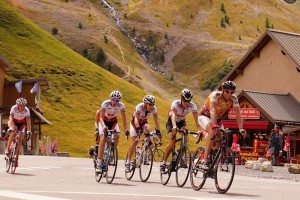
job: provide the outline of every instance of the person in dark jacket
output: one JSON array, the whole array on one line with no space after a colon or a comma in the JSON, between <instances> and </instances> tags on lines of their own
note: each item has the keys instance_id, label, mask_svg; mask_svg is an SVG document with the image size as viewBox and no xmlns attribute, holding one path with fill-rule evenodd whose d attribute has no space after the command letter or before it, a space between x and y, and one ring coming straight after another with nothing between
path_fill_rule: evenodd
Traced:
<instances>
[{"instance_id":1,"label":"person in dark jacket","mask_svg":"<svg viewBox=\"0 0 300 200\"><path fill-rule=\"evenodd\" d=\"M279 142L280 138L279 135L279 131L278 127L275 126L275 127L276 128L271 130L271 134L270 138L269 147L271 150L272 165L277 165L278 161L279 149Z\"/></svg>"}]
</instances>

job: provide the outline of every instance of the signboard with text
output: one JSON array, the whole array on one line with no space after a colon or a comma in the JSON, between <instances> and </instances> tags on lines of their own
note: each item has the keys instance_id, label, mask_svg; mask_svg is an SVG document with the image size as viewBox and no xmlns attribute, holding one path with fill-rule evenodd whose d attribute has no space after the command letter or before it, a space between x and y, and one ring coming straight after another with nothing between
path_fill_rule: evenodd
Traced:
<instances>
[{"instance_id":1,"label":"signboard with text","mask_svg":"<svg viewBox=\"0 0 300 200\"><path fill-rule=\"evenodd\" d=\"M260 119L260 110L257 108L240 108L240 111L243 119ZM236 116L234 112L233 108L230 108L228 114L228 119L236 119Z\"/></svg>"}]
</instances>

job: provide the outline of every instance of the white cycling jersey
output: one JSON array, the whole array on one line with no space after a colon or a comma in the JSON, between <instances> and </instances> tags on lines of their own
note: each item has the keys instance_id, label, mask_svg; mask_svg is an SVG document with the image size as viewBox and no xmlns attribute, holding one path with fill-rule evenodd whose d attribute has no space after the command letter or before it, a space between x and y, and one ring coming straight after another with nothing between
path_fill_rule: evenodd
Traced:
<instances>
[{"instance_id":1,"label":"white cycling jersey","mask_svg":"<svg viewBox=\"0 0 300 200\"><path fill-rule=\"evenodd\" d=\"M175 117L176 122L179 122L185 119L190 112L194 113L198 113L198 111L197 107L195 103L191 102L190 103L188 108L184 108L181 103L181 100L180 99L173 101L173 102L171 106L171 111L177 111L177 113ZM169 116L171 115L169 111Z\"/></svg>"},{"instance_id":2,"label":"white cycling jersey","mask_svg":"<svg viewBox=\"0 0 300 200\"><path fill-rule=\"evenodd\" d=\"M26 117L30 117L30 112L28 108L26 106L24 110L25 111L20 112L18 109L17 105L15 105L11 107L10 114L13 114L13 122L16 123L24 123L26 118Z\"/></svg>"},{"instance_id":3,"label":"white cycling jersey","mask_svg":"<svg viewBox=\"0 0 300 200\"><path fill-rule=\"evenodd\" d=\"M139 114L139 120L138 118L139 123L141 123L147 120L150 115L156 116L157 114L157 110L155 106L153 106L151 111L150 112L146 111L146 108L144 107L144 103L141 103L137 105L134 111L133 115L135 116L135 114Z\"/></svg>"},{"instance_id":4,"label":"white cycling jersey","mask_svg":"<svg viewBox=\"0 0 300 200\"><path fill-rule=\"evenodd\" d=\"M105 118L109 120L117 117L118 113L124 111L125 111L125 106L122 102L118 102L117 106L113 107L111 104L111 100L107 100L103 102L101 106L101 110L105 111Z\"/></svg>"}]
</instances>

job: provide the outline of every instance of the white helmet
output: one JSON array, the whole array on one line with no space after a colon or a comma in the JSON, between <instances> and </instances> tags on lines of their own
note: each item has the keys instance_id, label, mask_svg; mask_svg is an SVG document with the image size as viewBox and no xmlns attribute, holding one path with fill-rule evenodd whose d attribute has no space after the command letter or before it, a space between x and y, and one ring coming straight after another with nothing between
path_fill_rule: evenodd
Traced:
<instances>
[{"instance_id":1,"label":"white helmet","mask_svg":"<svg viewBox=\"0 0 300 200\"><path fill-rule=\"evenodd\" d=\"M193 96L192 92L188 89L183 89L181 92L181 98L186 101L190 101L193 97Z\"/></svg>"},{"instance_id":2,"label":"white helmet","mask_svg":"<svg viewBox=\"0 0 300 200\"><path fill-rule=\"evenodd\" d=\"M19 105L24 105L24 107L27 103L27 100L26 99L21 97L22 98L18 98L16 101L16 104Z\"/></svg>"},{"instance_id":3,"label":"white helmet","mask_svg":"<svg viewBox=\"0 0 300 200\"><path fill-rule=\"evenodd\" d=\"M150 104L154 104L155 102L155 97L151 95L145 95L143 99L144 103Z\"/></svg>"},{"instance_id":4,"label":"white helmet","mask_svg":"<svg viewBox=\"0 0 300 200\"><path fill-rule=\"evenodd\" d=\"M122 93L116 90L117 91L112 91L110 95L110 98L115 100L119 100L120 101L122 97Z\"/></svg>"}]
</instances>

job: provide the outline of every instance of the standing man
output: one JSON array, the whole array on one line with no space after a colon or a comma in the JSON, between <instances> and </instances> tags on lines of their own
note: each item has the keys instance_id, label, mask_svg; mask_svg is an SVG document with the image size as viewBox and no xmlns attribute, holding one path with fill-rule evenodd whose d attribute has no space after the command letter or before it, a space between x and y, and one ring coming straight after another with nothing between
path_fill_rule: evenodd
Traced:
<instances>
[{"instance_id":1,"label":"standing man","mask_svg":"<svg viewBox=\"0 0 300 200\"><path fill-rule=\"evenodd\" d=\"M272 165L276 165L278 164L278 160L279 150L280 142L279 127L275 124L274 130L273 128L271 132L270 143L271 155L272 161Z\"/></svg>"},{"instance_id":2,"label":"standing man","mask_svg":"<svg viewBox=\"0 0 300 200\"><path fill-rule=\"evenodd\" d=\"M167 121L166 126L169 136L169 143L166 147L166 149L163 160L160 166L160 170L163 174L167 165L166 162L172 150L176 143L176 136L177 130L181 130L182 131L188 128L185 120L188 114L191 113L193 114L194 120L199 133L200 133L200 127L198 124L197 120L198 114L198 110L196 104L191 101L193 97L193 96L192 92L188 89L183 89L181 92L181 99L176 100L172 102L171 109L169 112L169 116Z\"/></svg>"},{"instance_id":3,"label":"standing man","mask_svg":"<svg viewBox=\"0 0 300 200\"><path fill-rule=\"evenodd\" d=\"M209 154L213 145L213 141L216 136L215 134L218 122L220 121L222 116L229 108L233 107L237 120L238 127L240 132L244 133L243 125L243 121L240 113L240 109L238 99L234 94L236 88L236 84L232 81L226 81L222 83L222 91L215 91L210 94L201 110L199 114L198 121L201 127L208 132L208 136L205 142L205 150L202 162L202 169L208 170L209 166L208 154ZM221 145L220 142L216 144L216 149Z\"/></svg>"}]
</instances>

